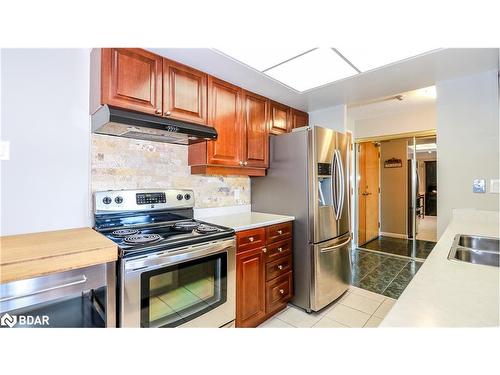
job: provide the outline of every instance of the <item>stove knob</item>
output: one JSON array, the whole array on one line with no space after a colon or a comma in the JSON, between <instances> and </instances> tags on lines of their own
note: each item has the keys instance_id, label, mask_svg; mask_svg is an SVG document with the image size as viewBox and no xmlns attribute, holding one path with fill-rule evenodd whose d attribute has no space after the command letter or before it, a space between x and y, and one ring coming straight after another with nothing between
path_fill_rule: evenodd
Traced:
<instances>
[{"instance_id":1,"label":"stove knob","mask_svg":"<svg viewBox=\"0 0 500 375\"><path fill-rule=\"evenodd\" d=\"M182 194L178 194L177 196L177 200L182 200L183 198Z\"/></svg>"},{"instance_id":2,"label":"stove knob","mask_svg":"<svg viewBox=\"0 0 500 375\"><path fill-rule=\"evenodd\" d=\"M107 197L104 197L102 201L103 201L104 204L109 204L113 201L112 200L110 197L106 196Z\"/></svg>"},{"instance_id":3,"label":"stove knob","mask_svg":"<svg viewBox=\"0 0 500 375\"><path fill-rule=\"evenodd\" d=\"M117 196L115 199L115 203L120 204L123 202L123 198L121 196Z\"/></svg>"},{"instance_id":4,"label":"stove knob","mask_svg":"<svg viewBox=\"0 0 500 375\"><path fill-rule=\"evenodd\" d=\"M191 195L189 194L185 194L184 197L187 201L188 200L191 198Z\"/></svg>"}]
</instances>

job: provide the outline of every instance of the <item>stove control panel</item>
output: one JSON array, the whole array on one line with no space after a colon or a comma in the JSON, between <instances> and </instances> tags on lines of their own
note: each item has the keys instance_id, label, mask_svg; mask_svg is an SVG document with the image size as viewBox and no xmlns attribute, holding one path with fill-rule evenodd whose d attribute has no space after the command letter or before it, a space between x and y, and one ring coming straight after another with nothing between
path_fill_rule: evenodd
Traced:
<instances>
[{"instance_id":1,"label":"stove control panel","mask_svg":"<svg viewBox=\"0 0 500 375\"><path fill-rule=\"evenodd\" d=\"M104 191L94 193L94 213L105 212L115 212L157 210L163 210L181 208L194 208L194 194L192 190L184 189L170 189L166 190L126 190Z\"/></svg>"},{"instance_id":2,"label":"stove control panel","mask_svg":"<svg viewBox=\"0 0 500 375\"><path fill-rule=\"evenodd\" d=\"M163 191L162 193L137 193L136 196L136 202L138 205L151 204L166 203L166 195Z\"/></svg>"}]
</instances>

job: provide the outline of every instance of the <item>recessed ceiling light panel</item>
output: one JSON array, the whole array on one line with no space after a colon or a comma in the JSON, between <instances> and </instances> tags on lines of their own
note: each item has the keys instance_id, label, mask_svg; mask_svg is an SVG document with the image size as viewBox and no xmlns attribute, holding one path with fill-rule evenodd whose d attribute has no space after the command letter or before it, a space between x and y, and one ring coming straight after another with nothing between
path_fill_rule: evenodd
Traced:
<instances>
[{"instance_id":1,"label":"recessed ceiling light panel","mask_svg":"<svg viewBox=\"0 0 500 375\"><path fill-rule=\"evenodd\" d=\"M298 91L304 91L352 76L359 73L331 48L319 48L275 67L264 73Z\"/></svg>"},{"instance_id":2,"label":"recessed ceiling light panel","mask_svg":"<svg viewBox=\"0 0 500 375\"><path fill-rule=\"evenodd\" d=\"M351 48L347 47L345 48L338 48L339 52L344 56L357 68L363 72L366 71L377 68L422 54L430 50L426 50L404 47L397 47L389 48L385 47Z\"/></svg>"},{"instance_id":3,"label":"recessed ceiling light panel","mask_svg":"<svg viewBox=\"0 0 500 375\"><path fill-rule=\"evenodd\" d=\"M243 63L259 71L263 71L307 51L312 48L297 47L273 48L248 48L228 47L230 48L216 49L226 55Z\"/></svg>"}]
</instances>

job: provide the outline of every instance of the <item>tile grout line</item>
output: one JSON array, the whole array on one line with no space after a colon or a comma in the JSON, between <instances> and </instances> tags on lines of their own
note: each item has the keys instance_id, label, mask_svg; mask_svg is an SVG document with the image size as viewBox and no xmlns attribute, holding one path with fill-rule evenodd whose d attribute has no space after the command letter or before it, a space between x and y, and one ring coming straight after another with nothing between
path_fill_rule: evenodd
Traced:
<instances>
[{"instance_id":1,"label":"tile grout line","mask_svg":"<svg viewBox=\"0 0 500 375\"><path fill-rule=\"evenodd\" d=\"M406 264L405 265L388 284L381 293L385 292L390 285L397 277L410 262L409 262Z\"/></svg>"}]
</instances>

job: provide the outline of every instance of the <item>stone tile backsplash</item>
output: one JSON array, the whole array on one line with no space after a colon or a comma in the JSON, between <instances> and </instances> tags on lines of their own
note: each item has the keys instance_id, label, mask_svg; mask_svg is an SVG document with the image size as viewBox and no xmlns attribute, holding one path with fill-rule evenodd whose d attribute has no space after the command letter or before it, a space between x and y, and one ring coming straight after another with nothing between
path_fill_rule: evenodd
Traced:
<instances>
[{"instance_id":1,"label":"stone tile backsplash","mask_svg":"<svg viewBox=\"0 0 500 375\"><path fill-rule=\"evenodd\" d=\"M92 192L102 190L156 188L188 188L195 191L195 207L201 208L242 205L250 205L250 178L240 176L211 176L191 175L188 163L188 148L187 146L92 134L92 165L91 186Z\"/></svg>"}]
</instances>

